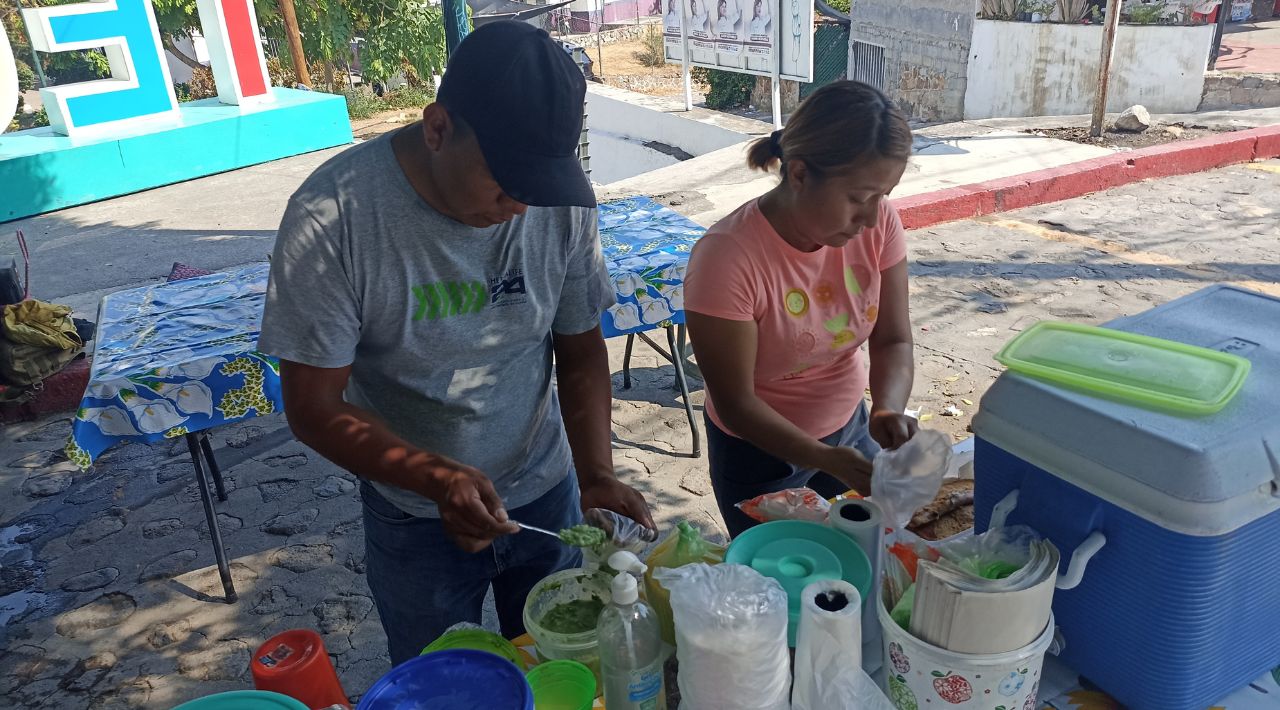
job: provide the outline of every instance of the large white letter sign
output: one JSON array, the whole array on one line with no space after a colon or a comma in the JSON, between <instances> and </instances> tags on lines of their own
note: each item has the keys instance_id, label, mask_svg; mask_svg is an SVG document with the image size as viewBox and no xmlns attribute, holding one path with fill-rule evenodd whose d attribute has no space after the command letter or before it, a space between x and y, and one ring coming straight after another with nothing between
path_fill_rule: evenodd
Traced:
<instances>
[{"instance_id":1,"label":"large white letter sign","mask_svg":"<svg viewBox=\"0 0 1280 710\"><path fill-rule=\"evenodd\" d=\"M19 95L16 62L4 26L0 22L0 133L4 132L15 114Z\"/></svg>"},{"instance_id":2,"label":"large white letter sign","mask_svg":"<svg viewBox=\"0 0 1280 710\"><path fill-rule=\"evenodd\" d=\"M235 105L246 105L272 100L269 77L259 33L253 0L197 0L201 28L209 49L211 65L220 102Z\"/></svg>"},{"instance_id":3,"label":"large white letter sign","mask_svg":"<svg viewBox=\"0 0 1280 710\"><path fill-rule=\"evenodd\" d=\"M141 119L177 118L177 102L150 0L93 0L83 3L23 10L23 16L31 33L32 43L37 50L49 52L102 48L108 57L112 78L41 89L41 95L54 130L69 136L99 135L122 128Z\"/></svg>"}]
</instances>

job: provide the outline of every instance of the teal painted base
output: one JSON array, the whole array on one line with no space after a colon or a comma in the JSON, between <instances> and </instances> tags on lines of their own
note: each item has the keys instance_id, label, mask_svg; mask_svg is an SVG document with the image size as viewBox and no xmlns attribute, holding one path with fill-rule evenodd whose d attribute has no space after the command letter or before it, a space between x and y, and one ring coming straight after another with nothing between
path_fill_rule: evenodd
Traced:
<instances>
[{"instance_id":1,"label":"teal painted base","mask_svg":"<svg viewBox=\"0 0 1280 710\"><path fill-rule=\"evenodd\" d=\"M48 127L0 135L0 222L99 200L352 142L352 132L343 96L274 87L275 102L248 109L222 104L214 98L182 104L180 122L139 126L126 133L88 140L56 135Z\"/></svg>"}]
</instances>

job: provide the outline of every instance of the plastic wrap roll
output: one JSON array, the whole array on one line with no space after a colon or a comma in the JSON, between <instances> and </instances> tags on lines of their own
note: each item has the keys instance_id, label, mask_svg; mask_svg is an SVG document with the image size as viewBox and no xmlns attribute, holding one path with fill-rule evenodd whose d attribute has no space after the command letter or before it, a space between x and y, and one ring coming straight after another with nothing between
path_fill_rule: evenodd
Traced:
<instances>
[{"instance_id":1,"label":"plastic wrap roll","mask_svg":"<svg viewBox=\"0 0 1280 710\"><path fill-rule=\"evenodd\" d=\"M879 648L880 631L875 602L879 601L882 565L881 560L884 543L884 520L882 511L874 502L864 499L846 499L835 502L828 517L830 526L853 538L868 557L872 570L872 589L869 600L863 600L863 636L870 650L865 656L865 670L873 673L881 664L880 654L874 651Z\"/></svg>"},{"instance_id":2,"label":"plastic wrap roll","mask_svg":"<svg viewBox=\"0 0 1280 710\"><path fill-rule=\"evenodd\" d=\"M797 635L792 709L815 710L832 707L828 694L834 692L846 674L861 674L862 652L862 605L858 590L844 580L824 580L807 585L802 592L800 616Z\"/></svg>"}]
</instances>

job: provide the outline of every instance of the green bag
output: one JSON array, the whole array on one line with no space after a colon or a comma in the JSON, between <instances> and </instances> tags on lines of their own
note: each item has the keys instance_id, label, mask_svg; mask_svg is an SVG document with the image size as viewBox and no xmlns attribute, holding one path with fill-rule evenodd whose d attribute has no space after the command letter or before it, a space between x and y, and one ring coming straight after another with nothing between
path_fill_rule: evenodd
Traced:
<instances>
[{"instance_id":1,"label":"green bag","mask_svg":"<svg viewBox=\"0 0 1280 710\"><path fill-rule=\"evenodd\" d=\"M65 368L65 366L84 353L83 347L64 349L48 348L14 342L0 336L0 377L9 384L21 387L28 387L36 385Z\"/></svg>"}]
</instances>

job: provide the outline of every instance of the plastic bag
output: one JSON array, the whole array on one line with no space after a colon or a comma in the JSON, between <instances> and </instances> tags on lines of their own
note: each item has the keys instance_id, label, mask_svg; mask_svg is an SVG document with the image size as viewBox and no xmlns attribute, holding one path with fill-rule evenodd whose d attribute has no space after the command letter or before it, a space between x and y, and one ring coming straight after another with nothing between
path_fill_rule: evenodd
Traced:
<instances>
[{"instance_id":1,"label":"plastic bag","mask_svg":"<svg viewBox=\"0 0 1280 710\"><path fill-rule=\"evenodd\" d=\"M697 528L685 521L680 521L674 530L655 547L646 560L648 568L644 574L646 601L658 616L662 637L665 643L674 646L676 642L672 612L669 592L654 577L654 572L660 568L672 569L695 563L718 564L723 561L726 548L702 538Z\"/></svg>"},{"instance_id":2,"label":"plastic bag","mask_svg":"<svg viewBox=\"0 0 1280 710\"><path fill-rule=\"evenodd\" d=\"M623 550L638 554L645 545L657 539L658 532L649 528L630 518L610 510L598 508L590 508L584 514L584 524L604 530L608 538L604 544L583 549L584 566L588 568L597 568L611 571L607 565L608 558L615 552Z\"/></svg>"},{"instance_id":3,"label":"plastic bag","mask_svg":"<svg viewBox=\"0 0 1280 710\"><path fill-rule=\"evenodd\" d=\"M897 529L904 528L917 510L934 499L951 464L951 448L947 435L935 430L921 430L905 444L894 450L883 450L874 458L871 482L871 498L882 508L887 525Z\"/></svg>"},{"instance_id":4,"label":"plastic bag","mask_svg":"<svg viewBox=\"0 0 1280 710\"><path fill-rule=\"evenodd\" d=\"M1031 559L1032 543L1040 540L1041 536L1028 526L993 528L982 534L955 539L935 546L941 557L948 560L966 572L985 579L1003 579L1024 568Z\"/></svg>"},{"instance_id":5,"label":"plastic bag","mask_svg":"<svg viewBox=\"0 0 1280 710\"><path fill-rule=\"evenodd\" d=\"M713 565L697 564L655 571L655 576L670 592L676 630L679 666L678 682L684 710L788 710L791 679L787 632L788 620L788 597L779 583L746 566L729 564Z\"/></svg>"},{"instance_id":6,"label":"plastic bag","mask_svg":"<svg viewBox=\"0 0 1280 710\"><path fill-rule=\"evenodd\" d=\"M804 487L763 494L754 498L737 503L736 507L753 520L764 523L779 520L799 520L820 523L826 523L831 506L829 502L814 490Z\"/></svg>"},{"instance_id":7,"label":"plastic bag","mask_svg":"<svg viewBox=\"0 0 1280 710\"><path fill-rule=\"evenodd\" d=\"M866 674L861 667L845 667L838 669L830 669L823 672L831 674L829 682L816 685L814 690L792 703L791 710L831 710L836 708L854 710L896 710L896 708L871 677Z\"/></svg>"}]
</instances>

